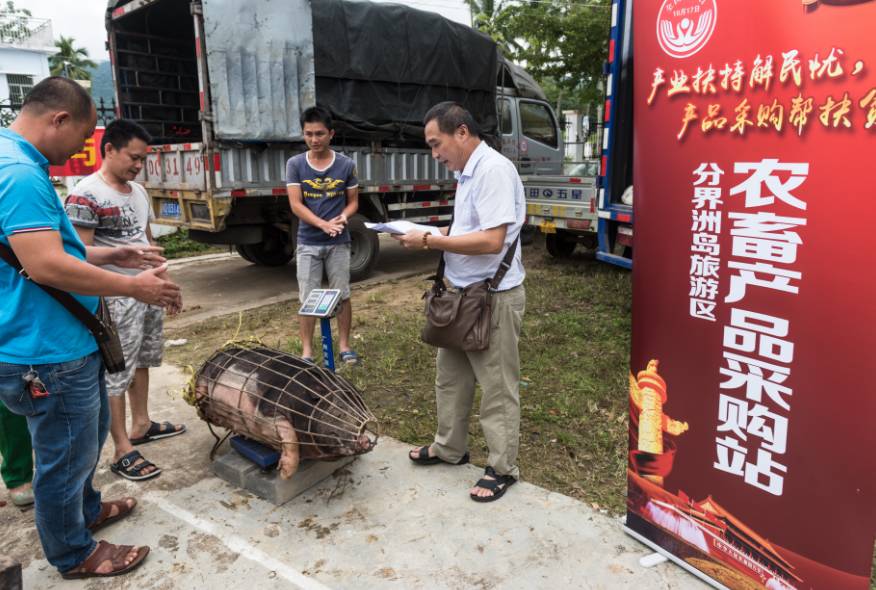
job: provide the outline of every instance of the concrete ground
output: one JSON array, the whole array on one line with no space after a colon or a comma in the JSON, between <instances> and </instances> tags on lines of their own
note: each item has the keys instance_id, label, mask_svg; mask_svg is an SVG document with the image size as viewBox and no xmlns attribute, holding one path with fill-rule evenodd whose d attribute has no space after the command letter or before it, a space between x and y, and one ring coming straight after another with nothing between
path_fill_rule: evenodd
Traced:
<instances>
[{"instance_id":1,"label":"concrete ground","mask_svg":"<svg viewBox=\"0 0 876 590\"><path fill-rule=\"evenodd\" d=\"M107 498L135 494L141 503L130 517L102 531L99 537L117 543L151 545L152 552L140 570L123 577L85 581L64 581L44 559L33 527L33 511L21 513L10 507L0 509L0 551L22 562L26 589L194 589L213 588L286 589L490 589L494 588L681 589L706 588L702 582L669 562L645 570L637 561L650 551L623 533L620 522L578 501L523 482L515 485L499 503L480 505L467 499L467 490L482 472L477 466L415 466L405 458L407 445L383 437L377 448L307 492L279 508L213 476L208 456L214 438L179 394L188 376L175 367L165 366L152 372L151 407L153 419L187 423L188 433L140 447L145 456L163 468L161 477L142 483L124 481L108 471L111 443L105 448L96 480Z\"/></svg>"}]
</instances>

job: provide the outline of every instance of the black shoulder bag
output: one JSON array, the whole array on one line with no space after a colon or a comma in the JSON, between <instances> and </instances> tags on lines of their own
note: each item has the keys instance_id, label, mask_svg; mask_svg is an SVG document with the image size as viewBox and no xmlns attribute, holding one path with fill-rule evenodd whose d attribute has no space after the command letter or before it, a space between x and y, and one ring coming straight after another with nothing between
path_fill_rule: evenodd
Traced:
<instances>
[{"instance_id":1,"label":"black shoulder bag","mask_svg":"<svg viewBox=\"0 0 876 590\"><path fill-rule=\"evenodd\" d=\"M443 252L435 275L429 278L433 280L433 286L424 293L426 322L421 334L421 340L436 347L467 351L480 351L488 349L490 341L491 307L492 295L510 267L519 241L519 234L508 248L502 261L493 278L478 282L456 291L449 292L444 282L445 262Z\"/></svg>"},{"instance_id":2,"label":"black shoulder bag","mask_svg":"<svg viewBox=\"0 0 876 590\"><path fill-rule=\"evenodd\" d=\"M103 297L99 301L99 305L96 315L92 313L70 294L56 288L31 281L55 299L83 324L93 335L98 345L107 373L117 373L125 370L125 360L118 333ZM26 279L30 280L17 257L10 247L0 243L0 258L19 272Z\"/></svg>"}]
</instances>

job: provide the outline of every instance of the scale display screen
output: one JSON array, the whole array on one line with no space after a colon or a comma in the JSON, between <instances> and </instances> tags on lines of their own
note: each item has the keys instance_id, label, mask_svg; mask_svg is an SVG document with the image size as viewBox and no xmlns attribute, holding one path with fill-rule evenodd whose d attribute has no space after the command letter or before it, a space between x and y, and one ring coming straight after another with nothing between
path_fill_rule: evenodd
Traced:
<instances>
[{"instance_id":1,"label":"scale display screen","mask_svg":"<svg viewBox=\"0 0 876 590\"><path fill-rule=\"evenodd\" d=\"M333 289L315 289L310 292L308 297L299 310L299 315L304 315L318 317L331 317L340 301L341 290Z\"/></svg>"}]
</instances>

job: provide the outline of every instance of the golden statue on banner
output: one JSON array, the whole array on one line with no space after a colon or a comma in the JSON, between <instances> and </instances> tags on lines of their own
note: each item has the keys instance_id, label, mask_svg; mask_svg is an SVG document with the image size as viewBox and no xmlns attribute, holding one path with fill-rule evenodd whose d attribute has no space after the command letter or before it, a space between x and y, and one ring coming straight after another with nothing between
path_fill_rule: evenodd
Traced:
<instances>
[{"instance_id":1,"label":"golden statue on banner","mask_svg":"<svg viewBox=\"0 0 876 590\"><path fill-rule=\"evenodd\" d=\"M657 371L659 361L651 360L644 371L640 371L635 378L630 374L630 394L631 402L638 411L638 424L637 451L657 457L664 455L664 432L677 437L689 429L688 423L673 420L664 414L663 407L667 400L667 387L664 380ZM642 473L643 477L659 485L663 485L664 476L660 474L650 474Z\"/></svg>"}]
</instances>

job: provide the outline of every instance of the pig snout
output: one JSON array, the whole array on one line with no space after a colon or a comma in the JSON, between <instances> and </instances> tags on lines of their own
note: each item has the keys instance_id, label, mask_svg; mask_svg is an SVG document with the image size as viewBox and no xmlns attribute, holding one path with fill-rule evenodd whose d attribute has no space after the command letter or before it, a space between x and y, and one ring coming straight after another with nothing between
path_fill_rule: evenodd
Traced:
<instances>
[{"instance_id":1,"label":"pig snout","mask_svg":"<svg viewBox=\"0 0 876 590\"><path fill-rule=\"evenodd\" d=\"M372 449L374 445L374 441L365 434L361 434L357 439L356 444L356 452L366 452Z\"/></svg>"}]
</instances>

